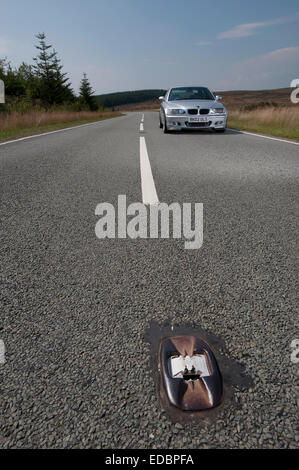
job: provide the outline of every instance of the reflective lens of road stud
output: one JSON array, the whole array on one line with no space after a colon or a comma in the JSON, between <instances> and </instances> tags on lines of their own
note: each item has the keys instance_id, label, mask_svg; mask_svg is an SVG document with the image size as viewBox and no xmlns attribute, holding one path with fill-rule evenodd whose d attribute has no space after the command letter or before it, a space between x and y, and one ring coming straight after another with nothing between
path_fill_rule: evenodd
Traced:
<instances>
[{"instance_id":1,"label":"reflective lens of road stud","mask_svg":"<svg viewBox=\"0 0 299 470\"><path fill-rule=\"evenodd\" d=\"M215 358L209 346L202 340L193 336L180 336L165 338L161 343L159 353L160 384L170 403L170 404L184 411L197 411L210 409L220 404L222 396L222 378Z\"/></svg>"}]
</instances>

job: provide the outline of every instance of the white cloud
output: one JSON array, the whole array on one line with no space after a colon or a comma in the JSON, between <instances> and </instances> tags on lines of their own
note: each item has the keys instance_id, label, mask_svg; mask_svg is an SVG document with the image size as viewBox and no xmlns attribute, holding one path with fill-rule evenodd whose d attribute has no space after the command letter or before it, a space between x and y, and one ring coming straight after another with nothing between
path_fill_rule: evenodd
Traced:
<instances>
[{"instance_id":1,"label":"white cloud","mask_svg":"<svg viewBox=\"0 0 299 470\"><path fill-rule=\"evenodd\" d=\"M246 37L251 36L255 34L257 29L267 25L267 22L262 22L258 23L254 23L242 24L236 26L230 30L223 32L218 35L218 39L226 39L235 38Z\"/></svg>"},{"instance_id":2,"label":"white cloud","mask_svg":"<svg viewBox=\"0 0 299 470\"><path fill-rule=\"evenodd\" d=\"M297 46L292 46L294 47L283 48L272 51L262 56L259 57L261 58L271 60L279 61L283 61L297 57L299 53L299 47Z\"/></svg>"},{"instance_id":3,"label":"white cloud","mask_svg":"<svg viewBox=\"0 0 299 470\"><path fill-rule=\"evenodd\" d=\"M233 65L230 69L229 75L223 79L223 87L226 89L264 88L269 88L269 83L281 83L282 86L288 87L291 79L296 75L297 65L299 61L299 46L291 46L293 47L282 48L268 52L268 53L244 60Z\"/></svg>"},{"instance_id":4,"label":"white cloud","mask_svg":"<svg viewBox=\"0 0 299 470\"><path fill-rule=\"evenodd\" d=\"M252 36L256 34L258 30L264 27L280 24L289 23L299 20L299 13L294 14L294 15L287 17L270 20L262 22L258 22L242 24L238 25L231 29L227 31L221 33L216 37L219 39L232 39Z\"/></svg>"}]
</instances>

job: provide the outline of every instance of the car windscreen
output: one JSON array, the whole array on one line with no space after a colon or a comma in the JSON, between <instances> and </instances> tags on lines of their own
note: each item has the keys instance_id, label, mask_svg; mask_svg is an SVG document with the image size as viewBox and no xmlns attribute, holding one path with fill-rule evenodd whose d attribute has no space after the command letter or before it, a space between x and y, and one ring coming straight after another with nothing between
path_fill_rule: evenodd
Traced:
<instances>
[{"instance_id":1,"label":"car windscreen","mask_svg":"<svg viewBox=\"0 0 299 470\"><path fill-rule=\"evenodd\" d=\"M185 87L183 88L175 88L171 89L169 97L169 101L186 100L213 100L215 99L211 92L208 89L204 87Z\"/></svg>"}]
</instances>

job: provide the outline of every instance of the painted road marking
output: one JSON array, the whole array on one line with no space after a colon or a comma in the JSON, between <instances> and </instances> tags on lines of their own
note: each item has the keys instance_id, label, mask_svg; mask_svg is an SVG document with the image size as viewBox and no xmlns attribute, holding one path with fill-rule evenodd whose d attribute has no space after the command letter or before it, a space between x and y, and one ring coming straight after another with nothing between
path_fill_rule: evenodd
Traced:
<instances>
[{"instance_id":1,"label":"painted road marking","mask_svg":"<svg viewBox=\"0 0 299 470\"><path fill-rule=\"evenodd\" d=\"M267 139L278 141L295 145L299 145L299 142L289 141L291 140L277 138L263 135L261 134L255 133L239 130L232 129L230 128L226 128L229 130L236 133L246 134L248 135L255 136Z\"/></svg>"},{"instance_id":2,"label":"painted road marking","mask_svg":"<svg viewBox=\"0 0 299 470\"><path fill-rule=\"evenodd\" d=\"M144 132L144 114L143 114L141 119L140 128L140 132Z\"/></svg>"},{"instance_id":3,"label":"painted road marking","mask_svg":"<svg viewBox=\"0 0 299 470\"><path fill-rule=\"evenodd\" d=\"M140 139L140 164L141 180L142 196L142 200L143 204L152 205L159 204L159 202L153 177L150 163L147 150L145 138L141 136Z\"/></svg>"},{"instance_id":4,"label":"painted road marking","mask_svg":"<svg viewBox=\"0 0 299 470\"><path fill-rule=\"evenodd\" d=\"M57 133L61 132L65 132L67 131L76 129L93 125L110 121L110 119L106 120L103 120L76 126L68 127L63 129L59 129L54 131L47 132L39 134L28 136L21 138L5 142L0 143L0 146L6 145L18 142L27 140Z\"/></svg>"}]
</instances>

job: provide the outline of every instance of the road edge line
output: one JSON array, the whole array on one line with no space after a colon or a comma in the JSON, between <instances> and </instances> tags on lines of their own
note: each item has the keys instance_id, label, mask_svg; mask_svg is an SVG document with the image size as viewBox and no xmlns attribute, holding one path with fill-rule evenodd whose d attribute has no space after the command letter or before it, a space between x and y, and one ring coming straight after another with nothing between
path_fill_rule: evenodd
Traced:
<instances>
[{"instance_id":1,"label":"road edge line","mask_svg":"<svg viewBox=\"0 0 299 470\"><path fill-rule=\"evenodd\" d=\"M240 130L229 128L226 129L228 130L237 133L244 134L248 135L255 136L276 141L287 143L295 145L299 145L299 142L296 142L285 139L275 137L267 136L262 134L256 133Z\"/></svg>"},{"instance_id":2,"label":"road edge line","mask_svg":"<svg viewBox=\"0 0 299 470\"><path fill-rule=\"evenodd\" d=\"M16 139L4 142L0 142L0 146L6 145L31 139L57 133L76 129L93 125L109 121L111 121L111 119L101 119L103 120L96 121L89 123L84 124L70 127L63 128L48 132L41 132L40 134L36 134ZM120 117L122 116L117 116Z\"/></svg>"}]
</instances>

